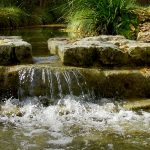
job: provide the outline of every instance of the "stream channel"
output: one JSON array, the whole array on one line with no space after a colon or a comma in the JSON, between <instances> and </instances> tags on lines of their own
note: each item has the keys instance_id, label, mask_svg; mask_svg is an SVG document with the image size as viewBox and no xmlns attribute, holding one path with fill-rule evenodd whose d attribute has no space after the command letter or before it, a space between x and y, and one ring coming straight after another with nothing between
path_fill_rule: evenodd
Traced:
<instances>
[{"instance_id":1,"label":"stream channel","mask_svg":"<svg viewBox=\"0 0 150 150\"><path fill-rule=\"evenodd\" d=\"M150 114L149 110L137 110L139 111L125 110L122 106L122 101L115 101L114 99L96 98L91 89L87 87L86 82L80 71L74 71L70 70L61 72L59 69L53 70L49 67L44 68L39 71L36 67L32 68L29 67L18 71L20 86L18 89L18 97L16 98L12 96L6 98L1 102L0 109L0 150L146 150L150 149ZM47 39L54 37L63 37L68 35L56 28L30 28L28 29L23 29L7 31L0 31L0 35L5 35L12 36L10 35L21 36L26 41L32 44L33 50L34 62L40 65L46 66L50 64L54 61L56 61L56 65L60 66L59 58L56 56L50 56L47 47ZM43 90L42 95L36 94L39 90ZM42 83L43 87L38 83Z\"/></svg>"}]
</instances>

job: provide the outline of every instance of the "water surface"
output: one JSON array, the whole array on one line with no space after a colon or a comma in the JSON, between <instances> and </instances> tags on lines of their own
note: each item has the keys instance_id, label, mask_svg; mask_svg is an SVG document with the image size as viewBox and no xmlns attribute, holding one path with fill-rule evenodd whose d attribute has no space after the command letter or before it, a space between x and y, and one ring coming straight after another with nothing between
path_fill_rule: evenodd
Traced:
<instances>
[{"instance_id":1,"label":"water surface","mask_svg":"<svg viewBox=\"0 0 150 150\"><path fill-rule=\"evenodd\" d=\"M60 29L62 28L50 27L30 27L26 28L15 29L8 29L0 30L0 36L22 36L23 39L28 42L32 45L32 52L34 57L36 57L49 56L50 54L48 50L48 46L47 41L49 38L58 37L66 37L67 35L68 34L64 32Z\"/></svg>"},{"instance_id":2,"label":"water surface","mask_svg":"<svg viewBox=\"0 0 150 150\"><path fill-rule=\"evenodd\" d=\"M99 100L99 103L83 102L81 98L77 97L73 97L69 95L62 99L61 99L55 104L45 107L40 103L37 97L29 98L24 101L20 102L16 99L10 99L6 101L6 103L1 106L0 121L0 149L7 150L11 149L12 150L52 150L50 149L57 150L82 150L80 149L89 150L95 150L99 149L106 150L141 150L150 148L150 113L143 111L136 112L123 109L120 105L116 103L114 104L111 100L105 99Z\"/></svg>"}]
</instances>

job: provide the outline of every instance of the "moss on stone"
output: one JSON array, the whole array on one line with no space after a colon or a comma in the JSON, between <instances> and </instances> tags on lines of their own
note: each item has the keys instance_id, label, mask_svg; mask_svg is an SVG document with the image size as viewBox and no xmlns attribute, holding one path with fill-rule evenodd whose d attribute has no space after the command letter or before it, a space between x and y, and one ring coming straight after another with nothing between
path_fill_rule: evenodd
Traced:
<instances>
[{"instance_id":1,"label":"moss on stone","mask_svg":"<svg viewBox=\"0 0 150 150\"><path fill-rule=\"evenodd\" d=\"M129 99L125 100L123 107L126 109L131 110L147 109L150 109L150 99L140 99L136 98L138 99Z\"/></svg>"}]
</instances>

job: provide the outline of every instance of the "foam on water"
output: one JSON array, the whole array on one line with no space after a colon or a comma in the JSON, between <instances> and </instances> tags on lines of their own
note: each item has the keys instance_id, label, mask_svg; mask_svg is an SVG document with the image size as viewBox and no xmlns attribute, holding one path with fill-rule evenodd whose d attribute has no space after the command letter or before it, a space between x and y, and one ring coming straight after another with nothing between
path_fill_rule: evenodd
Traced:
<instances>
[{"instance_id":1,"label":"foam on water","mask_svg":"<svg viewBox=\"0 0 150 150\"><path fill-rule=\"evenodd\" d=\"M0 118L0 122L4 124L11 124L20 131L16 131L15 135L19 134L23 134L25 137L29 137L34 138L37 136L44 136L45 141L47 144L60 146L58 149L65 145L71 143L76 136L86 136L92 134L93 131L100 132L110 131L120 135L129 135L135 132L145 132L150 134L150 113L141 110L140 113L134 112L135 111L124 110L121 106L117 105L106 99L102 99L100 104L96 104L88 102L84 102L77 98L68 96L63 99L59 100L56 105L51 105L47 107L44 107L39 103L38 98L29 98L24 101L19 102L19 100L11 99L7 100L5 104L1 106ZM18 110L21 115L18 115ZM110 147L113 147L112 143ZM37 146L37 142L35 145Z\"/></svg>"}]
</instances>

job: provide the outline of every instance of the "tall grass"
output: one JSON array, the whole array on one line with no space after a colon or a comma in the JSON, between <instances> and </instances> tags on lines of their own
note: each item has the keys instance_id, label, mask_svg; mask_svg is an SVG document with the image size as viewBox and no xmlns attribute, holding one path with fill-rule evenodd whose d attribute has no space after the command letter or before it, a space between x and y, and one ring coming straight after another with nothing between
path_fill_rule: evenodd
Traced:
<instances>
[{"instance_id":1,"label":"tall grass","mask_svg":"<svg viewBox=\"0 0 150 150\"><path fill-rule=\"evenodd\" d=\"M135 29L137 22L136 16L133 14L132 9L134 8L135 4L134 0L69 0L67 5L69 6L69 12L67 18L68 24L68 28L72 30L75 30L82 33L83 34L111 34L113 35L118 34L122 34L130 38L133 36L131 31L131 27Z\"/></svg>"}]
</instances>

